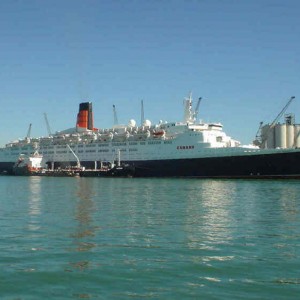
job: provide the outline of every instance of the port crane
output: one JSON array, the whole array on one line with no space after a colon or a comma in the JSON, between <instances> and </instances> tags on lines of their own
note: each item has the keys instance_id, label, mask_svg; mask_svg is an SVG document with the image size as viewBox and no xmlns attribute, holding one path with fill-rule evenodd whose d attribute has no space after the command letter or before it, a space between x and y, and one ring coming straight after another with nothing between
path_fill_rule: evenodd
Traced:
<instances>
[{"instance_id":1,"label":"port crane","mask_svg":"<svg viewBox=\"0 0 300 300\"><path fill-rule=\"evenodd\" d=\"M195 108L194 115L194 119L196 122L196 120L198 116L199 109L200 103L202 99L202 97L199 97L198 100L197 104Z\"/></svg>"},{"instance_id":2,"label":"port crane","mask_svg":"<svg viewBox=\"0 0 300 300\"><path fill-rule=\"evenodd\" d=\"M47 128L48 134L50 137L52 135L50 126L48 120L46 112L45 114L44 112L44 116Z\"/></svg>"},{"instance_id":3,"label":"port crane","mask_svg":"<svg viewBox=\"0 0 300 300\"><path fill-rule=\"evenodd\" d=\"M30 122L29 126L26 136L27 139L30 139L31 135L32 122L31 124Z\"/></svg>"},{"instance_id":4,"label":"port crane","mask_svg":"<svg viewBox=\"0 0 300 300\"><path fill-rule=\"evenodd\" d=\"M279 120L285 112L289 106L295 98L295 96L292 96L288 101L286 104L276 117L272 122L269 127L265 135L263 136L262 137L261 131L263 123L264 122L260 122L260 126L258 130L256 135L256 139L254 142L255 145L259 145L261 149L262 148L265 148L268 137L272 128L277 124ZM260 135L259 133L260 131Z\"/></svg>"},{"instance_id":5,"label":"port crane","mask_svg":"<svg viewBox=\"0 0 300 300\"><path fill-rule=\"evenodd\" d=\"M253 144L257 146L261 146L262 142L261 130L262 130L263 125L263 121L261 121L258 129L255 136L255 141L254 139Z\"/></svg>"},{"instance_id":6,"label":"port crane","mask_svg":"<svg viewBox=\"0 0 300 300\"><path fill-rule=\"evenodd\" d=\"M82 168L81 167L80 161L78 157L70 146L69 144L66 144L68 148L75 158L77 162L77 163L76 167L78 168Z\"/></svg>"}]
</instances>

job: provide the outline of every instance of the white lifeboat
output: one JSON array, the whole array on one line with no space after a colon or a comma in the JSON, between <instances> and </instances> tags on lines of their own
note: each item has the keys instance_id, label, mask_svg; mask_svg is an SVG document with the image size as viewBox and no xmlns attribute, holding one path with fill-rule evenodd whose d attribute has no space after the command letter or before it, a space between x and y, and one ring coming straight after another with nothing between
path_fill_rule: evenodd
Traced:
<instances>
[{"instance_id":1,"label":"white lifeboat","mask_svg":"<svg viewBox=\"0 0 300 300\"><path fill-rule=\"evenodd\" d=\"M165 135L165 131L163 130L154 130L152 133L153 138L163 138Z\"/></svg>"},{"instance_id":2,"label":"white lifeboat","mask_svg":"<svg viewBox=\"0 0 300 300\"><path fill-rule=\"evenodd\" d=\"M133 134L133 136L132 136L134 140L144 140L149 138L150 136L151 135L149 130L144 130L146 131L138 131L138 132Z\"/></svg>"},{"instance_id":3,"label":"white lifeboat","mask_svg":"<svg viewBox=\"0 0 300 300\"><path fill-rule=\"evenodd\" d=\"M120 141L124 141L128 139L130 135L128 131L124 132L126 133L115 133L113 136L113 140Z\"/></svg>"},{"instance_id":4,"label":"white lifeboat","mask_svg":"<svg viewBox=\"0 0 300 300\"><path fill-rule=\"evenodd\" d=\"M112 140L114 136L112 132L108 132L110 133L101 134L100 136L100 140L105 142L110 141Z\"/></svg>"}]
</instances>

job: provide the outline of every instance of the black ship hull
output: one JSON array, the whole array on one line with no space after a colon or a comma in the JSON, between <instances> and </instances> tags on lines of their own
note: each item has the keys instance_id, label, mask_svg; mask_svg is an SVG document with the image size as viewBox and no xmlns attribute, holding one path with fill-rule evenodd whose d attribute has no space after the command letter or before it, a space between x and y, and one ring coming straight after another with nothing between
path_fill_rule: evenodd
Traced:
<instances>
[{"instance_id":1,"label":"black ship hull","mask_svg":"<svg viewBox=\"0 0 300 300\"><path fill-rule=\"evenodd\" d=\"M202 158L184 159L153 160L143 161L124 161L122 162L130 167L130 175L134 177L179 177L212 178L300 178L300 151L294 151L280 152L268 154L252 154L237 156L209 157ZM0 172L9 174L12 173L13 163L0 163ZM72 162L55 162L54 168L76 165L76 161ZM95 161L82 161L81 165L91 169L95 167Z\"/></svg>"},{"instance_id":2,"label":"black ship hull","mask_svg":"<svg viewBox=\"0 0 300 300\"><path fill-rule=\"evenodd\" d=\"M14 168L15 162L0 162L0 175L13 175L14 173Z\"/></svg>"},{"instance_id":3,"label":"black ship hull","mask_svg":"<svg viewBox=\"0 0 300 300\"><path fill-rule=\"evenodd\" d=\"M114 167L109 169L84 170L79 173L80 176L83 177L133 177L135 174L135 169L133 166L127 165L125 166Z\"/></svg>"},{"instance_id":4,"label":"black ship hull","mask_svg":"<svg viewBox=\"0 0 300 300\"><path fill-rule=\"evenodd\" d=\"M254 155L234 156L204 158L175 160L153 161L136 162L134 177L184 177L207 178L264 178L300 178L300 151L298 152Z\"/></svg>"}]
</instances>

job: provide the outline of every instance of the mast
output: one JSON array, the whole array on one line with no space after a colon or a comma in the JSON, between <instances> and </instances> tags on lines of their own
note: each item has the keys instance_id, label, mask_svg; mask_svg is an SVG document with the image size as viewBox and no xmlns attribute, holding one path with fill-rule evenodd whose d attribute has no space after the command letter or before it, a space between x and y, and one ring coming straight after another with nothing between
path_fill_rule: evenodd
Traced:
<instances>
[{"instance_id":1,"label":"mast","mask_svg":"<svg viewBox=\"0 0 300 300\"><path fill-rule=\"evenodd\" d=\"M184 99L184 122L187 123L194 123L194 113L192 111L192 92L190 92L189 97Z\"/></svg>"},{"instance_id":2,"label":"mast","mask_svg":"<svg viewBox=\"0 0 300 300\"><path fill-rule=\"evenodd\" d=\"M144 107L143 100L141 100L141 126L143 126L145 118L144 120Z\"/></svg>"},{"instance_id":3,"label":"mast","mask_svg":"<svg viewBox=\"0 0 300 300\"><path fill-rule=\"evenodd\" d=\"M113 109L114 119L114 125L118 125L118 121L116 109L115 105L113 105Z\"/></svg>"}]
</instances>

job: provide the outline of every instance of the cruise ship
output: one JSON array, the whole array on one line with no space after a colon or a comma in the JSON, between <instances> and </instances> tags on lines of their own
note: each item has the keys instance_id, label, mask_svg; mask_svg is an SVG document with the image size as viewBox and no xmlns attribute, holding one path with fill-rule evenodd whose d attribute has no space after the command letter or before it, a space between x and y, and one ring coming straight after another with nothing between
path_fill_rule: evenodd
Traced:
<instances>
[{"instance_id":1,"label":"cruise ship","mask_svg":"<svg viewBox=\"0 0 300 300\"><path fill-rule=\"evenodd\" d=\"M98 129L94 127L92 103L86 102L80 103L75 127L44 137L35 138L27 137L7 144L0 151L0 173L5 174L11 174L15 163L21 155L31 155L37 152L43 157L43 162L50 169L54 169L79 165L87 169L99 169L102 165L115 162L118 158L124 164L134 169L134 177L174 177L221 178L300 178L300 126L295 124L284 124L274 123L264 126L261 130L262 134L256 145L242 145L236 140L227 135L224 131L221 123L204 123L197 120L200 97L194 110L191 96L190 94L184 101L184 116L182 121L176 122L160 122L154 125L148 120L144 119L142 110L141 125L138 126L135 120L130 120L127 125L114 124L110 129Z\"/></svg>"}]
</instances>

